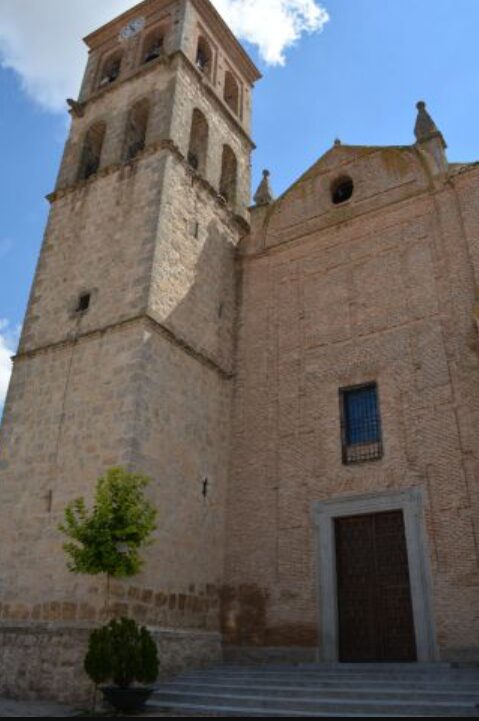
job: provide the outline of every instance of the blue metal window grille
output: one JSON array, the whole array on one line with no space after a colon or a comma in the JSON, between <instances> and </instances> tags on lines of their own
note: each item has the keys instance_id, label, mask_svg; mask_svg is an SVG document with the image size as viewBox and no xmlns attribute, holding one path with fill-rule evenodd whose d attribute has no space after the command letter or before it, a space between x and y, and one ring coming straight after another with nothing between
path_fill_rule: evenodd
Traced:
<instances>
[{"instance_id":1,"label":"blue metal window grille","mask_svg":"<svg viewBox=\"0 0 479 721\"><path fill-rule=\"evenodd\" d=\"M350 463L381 458L383 450L382 446L381 429L377 388L376 383L347 389L340 390L341 404L343 463Z\"/></svg>"}]
</instances>

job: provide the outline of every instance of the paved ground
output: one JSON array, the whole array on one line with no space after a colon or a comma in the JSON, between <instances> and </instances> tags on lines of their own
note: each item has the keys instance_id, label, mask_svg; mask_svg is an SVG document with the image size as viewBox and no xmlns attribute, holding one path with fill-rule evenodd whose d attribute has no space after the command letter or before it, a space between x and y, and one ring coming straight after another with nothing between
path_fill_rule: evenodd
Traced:
<instances>
[{"instance_id":1,"label":"paved ground","mask_svg":"<svg viewBox=\"0 0 479 721\"><path fill-rule=\"evenodd\" d=\"M78 714L70 708L56 704L45 702L19 702L0 698L0 717L70 717Z\"/></svg>"},{"instance_id":2,"label":"paved ground","mask_svg":"<svg viewBox=\"0 0 479 721\"><path fill-rule=\"evenodd\" d=\"M82 714L70 708L57 704L46 702L24 702L16 701L0 698L0 718L29 717L57 717L88 716L85 712ZM144 716L159 717L165 717L180 716L183 714L150 712L142 715ZM98 714L99 718L108 716L108 714Z\"/></svg>"}]
</instances>

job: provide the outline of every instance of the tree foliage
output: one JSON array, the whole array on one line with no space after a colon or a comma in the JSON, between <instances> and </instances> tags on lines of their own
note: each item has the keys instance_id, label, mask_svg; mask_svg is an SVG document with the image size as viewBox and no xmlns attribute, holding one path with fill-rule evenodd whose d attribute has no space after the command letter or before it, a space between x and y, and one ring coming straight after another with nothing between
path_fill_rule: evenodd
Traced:
<instances>
[{"instance_id":1,"label":"tree foliage","mask_svg":"<svg viewBox=\"0 0 479 721\"><path fill-rule=\"evenodd\" d=\"M90 634L88 651L84 663L85 671L96 684L112 681L121 688L127 688L135 682L142 683L153 683L157 678L159 665L156 645L149 631L144 627L139 627L133 619L122 618L118 620L112 620L108 625L94 631Z\"/></svg>"},{"instance_id":2,"label":"tree foliage","mask_svg":"<svg viewBox=\"0 0 479 721\"><path fill-rule=\"evenodd\" d=\"M147 477L130 473L120 468L114 468L107 471L104 476L98 479L93 510L88 509L83 498L76 499L66 507L64 521L58 528L72 540L64 544L64 549L69 557L68 569L74 573L96 575L104 573L113 578L133 576L141 570L143 563L138 550L149 542L149 537L155 529L156 510L144 495L144 490L150 481Z\"/></svg>"}]
</instances>

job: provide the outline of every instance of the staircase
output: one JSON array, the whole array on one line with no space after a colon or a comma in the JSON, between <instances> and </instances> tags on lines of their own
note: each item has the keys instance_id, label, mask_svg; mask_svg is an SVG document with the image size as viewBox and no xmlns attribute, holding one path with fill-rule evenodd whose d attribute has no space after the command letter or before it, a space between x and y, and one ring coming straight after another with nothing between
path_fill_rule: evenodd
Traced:
<instances>
[{"instance_id":1,"label":"staircase","mask_svg":"<svg viewBox=\"0 0 479 721\"><path fill-rule=\"evenodd\" d=\"M479 668L456 669L447 664L355 664L309 665L305 664L292 666L221 666L185 674L158 687L149 705L150 713L165 711L189 715L249 716L430 716L479 717Z\"/></svg>"}]
</instances>

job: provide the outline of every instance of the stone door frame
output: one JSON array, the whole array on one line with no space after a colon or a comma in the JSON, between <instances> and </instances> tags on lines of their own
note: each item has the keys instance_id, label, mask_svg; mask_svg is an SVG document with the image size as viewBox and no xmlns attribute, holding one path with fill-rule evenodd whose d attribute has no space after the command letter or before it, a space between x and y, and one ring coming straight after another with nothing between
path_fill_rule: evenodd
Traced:
<instances>
[{"instance_id":1,"label":"stone door frame","mask_svg":"<svg viewBox=\"0 0 479 721\"><path fill-rule=\"evenodd\" d=\"M321 644L319 651L319 659L323 662L339 662L339 628L337 594L336 552L334 520L337 518L399 510L403 511L408 559L418 663L439 661L439 655L432 603L432 585L423 514L423 492L421 488L413 488L407 490L336 498L314 504L314 518L317 531L317 560L320 633Z\"/></svg>"}]
</instances>

